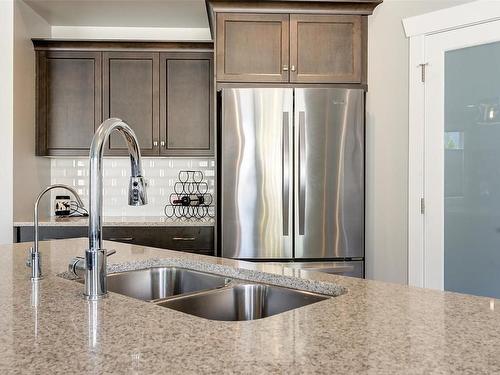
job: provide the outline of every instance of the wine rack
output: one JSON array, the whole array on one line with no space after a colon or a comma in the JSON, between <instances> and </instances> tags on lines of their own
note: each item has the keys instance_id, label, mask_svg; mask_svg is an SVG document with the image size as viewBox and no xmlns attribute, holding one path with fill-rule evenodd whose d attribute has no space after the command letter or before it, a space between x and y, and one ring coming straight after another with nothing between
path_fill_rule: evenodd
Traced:
<instances>
[{"instance_id":1,"label":"wine rack","mask_svg":"<svg viewBox=\"0 0 500 375\"><path fill-rule=\"evenodd\" d=\"M168 218L187 219L194 219L198 220L205 219L213 219L215 216L215 210L213 204L213 196L209 191L209 185L205 179L202 171L181 170L178 175L178 180L174 185L174 192L169 195L169 203L165 205L164 212Z\"/></svg>"}]
</instances>

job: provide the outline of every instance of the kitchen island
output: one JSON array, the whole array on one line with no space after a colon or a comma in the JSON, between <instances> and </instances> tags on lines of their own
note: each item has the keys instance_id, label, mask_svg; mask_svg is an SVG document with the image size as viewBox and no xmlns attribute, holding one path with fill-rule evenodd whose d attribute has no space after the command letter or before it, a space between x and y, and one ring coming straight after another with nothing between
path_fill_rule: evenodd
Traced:
<instances>
[{"instance_id":1,"label":"kitchen island","mask_svg":"<svg viewBox=\"0 0 500 375\"><path fill-rule=\"evenodd\" d=\"M82 299L83 285L57 275L66 272L69 258L83 254L87 239L41 242L44 279L34 284L29 279L29 269L25 267L27 243L0 246L0 373L35 373L44 374L67 373L117 374L132 373L148 374L225 373L251 374L270 373L302 374L309 373L369 374L500 373L500 305L498 300L416 288L305 271L279 266L265 265L105 241L105 247L118 252L107 260L110 271L120 271L172 263L229 275L336 295L323 301L259 320L235 322L212 321L113 293L101 301L91 302Z\"/></svg>"}]
</instances>

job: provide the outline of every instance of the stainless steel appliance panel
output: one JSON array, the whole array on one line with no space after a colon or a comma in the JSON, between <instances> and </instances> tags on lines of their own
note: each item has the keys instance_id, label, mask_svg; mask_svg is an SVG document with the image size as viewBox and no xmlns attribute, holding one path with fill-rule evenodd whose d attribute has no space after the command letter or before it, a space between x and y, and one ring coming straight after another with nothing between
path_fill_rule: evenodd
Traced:
<instances>
[{"instance_id":1,"label":"stainless steel appliance panel","mask_svg":"<svg viewBox=\"0 0 500 375\"><path fill-rule=\"evenodd\" d=\"M295 161L295 258L340 258L364 256L364 91L356 89L310 88L295 88Z\"/></svg>"},{"instance_id":2,"label":"stainless steel appliance panel","mask_svg":"<svg viewBox=\"0 0 500 375\"><path fill-rule=\"evenodd\" d=\"M293 223L293 88L237 88L223 90L222 99L221 158L221 209L222 219L221 240L222 256L243 259L292 258Z\"/></svg>"},{"instance_id":3,"label":"stainless steel appliance panel","mask_svg":"<svg viewBox=\"0 0 500 375\"><path fill-rule=\"evenodd\" d=\"M309 271L320 272L344 276L363 278L364 276L364 263L361 259L356 261L334 262L299 262L289 263L284 266L286 267L296 269L303 271Z\"/></svg>"}]
</instances>

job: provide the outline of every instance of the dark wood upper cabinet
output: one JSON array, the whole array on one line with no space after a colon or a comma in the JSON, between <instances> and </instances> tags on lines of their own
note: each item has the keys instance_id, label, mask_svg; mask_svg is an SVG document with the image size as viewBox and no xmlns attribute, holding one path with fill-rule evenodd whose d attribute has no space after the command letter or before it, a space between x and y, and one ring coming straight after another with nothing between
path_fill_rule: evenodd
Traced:
<instances>
[{"instance_id":1,"label":"dark wood upper cabinet","mask_svg":"<svg viewBox=\"0 0 500 375\"><path fill-rule=\"evenodd\" d=\"M37 56L37 105L36 126L37 130L36 153L42 156L87 156L94 133L103 120L112 117L120 118L129 124L136 133L142 154L148 156L214 156L214 123L213 42L90 42L33 40ZM112 155L128 155L126 145L120 134L111 134L105 154Z\"/></svg>"},{"instance_id":2,"label":"dark wood upper cabinet","mask_svg":"<svg viewBox=\"0 0 500 375\"><path fill-rule=\"evenodd\" d=\"M159 123L159 53L149 52L119 52L103 52L103 119L115 117L123 120L132 127L138 139L142 155L158 155ZM122 155L127 153L127 146L121 134L113 133L108 141L108 155Z\"/></svg>"},{"instance_id":3,"label":"dark wood upper cabinet","mask_svg":"<svg viewBox=\"0 0 500 375\"><path fill-rule=\"evenodd\" d=\"M289 14L255 14L221 13L217 15L217 80L232 82L287 82L289 78L288 74L289 54Z\"/></svg>"},{"instance_id":4,"label":"dark wood upper cabinet","mask_svg":"<svg viewBox=\"0 0 500 375\"><path fill-rule=\"evenodd\" d=\"M213 55L209 53L188 54L178 53L162 53L160 59L160 154L168 156L173 155L213 155L214 133L213 128L213 108L214 104L213 93Z\"/></svg>"},{"instance_id":5,"label":"dark wood upper cabinet","mask_svg":"<svg viewBox=\"0 0 500 375\"><path fill-rule=\"evenodd\" d=\"M37 136L36 155L87 155L94 132L101 122L101 54L97 52L46 51L41 51L37 56L37 97L36 128Z\"/></svg>"},{"instance_id":6,"label":"dark wood upper cabinet","mask_svg":"<svg viewBox=\"0 0 500 375\"><path fill-rule=\"evenodd\" d=\"M361 16L292 14L290 18L290 82L311 83L360 83L362 67L362 39Z\"/></svg>"},{"instance_id":7,"label":"dark wood upper cabinet","mask_svg":"<svg viewBox=\"0 0 500 375\"><path fill-rule=\"evenodd\" d=\"M365 83L366 55L366 15L350 15L295 13L222 13L216 13L216 79L220 82L237 82L256 83L260 82L277 83Z\"/></svg>"}]
</instances>

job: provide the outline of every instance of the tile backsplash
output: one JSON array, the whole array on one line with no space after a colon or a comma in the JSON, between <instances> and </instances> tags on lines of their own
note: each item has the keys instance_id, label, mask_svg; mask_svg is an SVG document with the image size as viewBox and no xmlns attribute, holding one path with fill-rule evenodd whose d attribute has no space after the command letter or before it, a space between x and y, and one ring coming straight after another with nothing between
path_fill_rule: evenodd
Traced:
<instances>
[{"instance_id":1,"label":"tile backsplash","mask_svg":"<svg viewBox=\"0 0 500 375\"><path fill-rule=\"evenodd\" d=\"M103 212L105 216L164 216L164 207L168 202L170 194L174 192L174 185L178 178L179 170L201 170L209 186L209 191L213 194L215 182L215 163L213 158L151 158L143 157L143 171L148 183L148 204L141 207L132 207L127 205L128 188L130 172L130 163L128 158L104 158L104 201ZM51 163L51 183L61 183L75 187L87 207L89 195L89 158L52 158ZM56 195L62 195L62 190L52 191L51 200L51 215L54 211L54 200Z\"/></svg>"}]
</instances>

